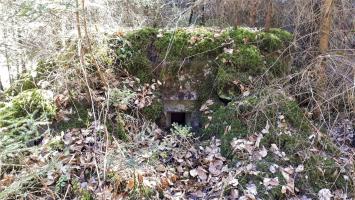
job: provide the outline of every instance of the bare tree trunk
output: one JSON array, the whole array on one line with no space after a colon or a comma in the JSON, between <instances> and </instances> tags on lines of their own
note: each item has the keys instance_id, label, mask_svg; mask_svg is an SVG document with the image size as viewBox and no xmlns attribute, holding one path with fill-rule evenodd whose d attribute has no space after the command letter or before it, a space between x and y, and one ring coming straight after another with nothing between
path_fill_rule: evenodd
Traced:
<instances>
[{"instance_id":1,"label":"bare tree trunk","mask_svg":"<svg viewBox=\"0 0 355 200\"><path fill-rule=\"evenodd\" d=\"M191 8L190 16L189 21L189 27L192 23L192 20L194 16L194 8Z\"/></svg>"},{"instance_id":2,"label":"bare tree trunk","mask_svg":"<svg viewBox=\"0 0 355 200\"><path fill-rule=\"evenodd\" d=\"M257 10L258 6L258 0L252 0L252 4L251 2L250 7L251 5L250 10L250 20L249 18L250 26L252 27L256 27Z\"/></svg>"},{"instance_id":3,"label":"bare tree trunk","mask_svg":"<svg viewBox=\"0 0 355 200\"><path fill-rule=\"evenodd\" d=\"M201 25L205 25L206 20L205 11L205 2L203 2L201 8Z\"/></svg>"},{"instance_id":4,"label":"bare tree trunk","mask_svg":"<svg viewBox=\"0 0 355 200\"><path fill-rule=\"evenodd\" d=\"M189 25L193 24L192 23L193 18L194 14L194 5L195 7L194 2L196 1L193 1L193 3L191 7L191 10L189 20Z\"/></svg>"},{"instance_id":5,"label":"bare tree trunk","mask_svg":"<svg viewBox=\"0 0 355 200\"><path fill-rule=\"evenodd\" d=\"M334 4L334 1L332 0L324 0L323 7L323 16L321 21L320 34L320 41L319 45L320 51L321 53L325 53L329 48L329 37L331 30L332 13L332 9Z\"/></svg>"},{"instance_id":6,"label":"bare tree trunk","mask_svg":"<svg viewBox=\"0 0 355 200\"><path fill-rule=\"evenodd\" d=\"M240 25L240 20L238 18L238 5L239 7L238 2L235 2L235 6L234 9L235 7L234 16L235 14L234 19L234 26L237 27Z\"/></svg>"},{"instance_id":7,"label":"bare tree trunk","mask_svg":"<svg viewBox=\"0 0 355 200\"><path fill-rule=\"evenodd\" d=\"M76 0L76 10L75 15L77 24L77 28L78 38L81 39L82 37L80 24L80 20L79 7L79 2L80 1Z\"/></svg>"},{"instance_id":8,"label":"bare tree trunk","mask_svg":"<svg viewBox=\"0 0 355 200\"><path fill-rule=\"evenodd\" d=\"M0 91L4 91L4 86L3 88L1 77L0 78Z\"/></svg>"},{"instance_id":9,"label":"bare tree trunk","mask_svg":"<svg viewBox=\"0 0 355 200\"><path fill-rule=\"evenodd\" d=\"M90 53L92 49L91 48L91 43L90 38L88 32L86 18L86 10L87 12L85 5L85 0L81 0L82 8L83 21L83 25L84 29L85 37L87 43L87 47L88 46Z\"/></svg>"},{"instance_id":10,"label":"bare tree trunk","mask_svg":"<svg viewBox=\"0 0 355 200\"><path fill-rule=\"evenodd\" d=\"M239 26L239 21L238 16L236 16L234 22L234 26L237 27Z\"/></svg>"},{"instance_id":11,"label":"bare tree trunk","mask_svg":"<svg viewBox=\"0 0 355 200\"><path fill-rule=\"evenodd\" d=\"M273 13L273 5L272 0L268 0L267 3L267 11L265 19L265 31L268 32L270 30L271 26L272 17Z\"/></svg>"},{"instance_id":12,"label":"bare tree trunk","mask_svg":"<svg viewBox=\"0 0 355 200\"><path fill-rule=\"evenodd\" d=\"M3 35L4 33L4 45L5 49L4 47L5 54L6 64L8 72L9 80L10 85L12 83L11 70L9 59L8 51L8 47L7 43L8 39L7 34L7 29L5 29Z\"/></svg>"}]
</instances>

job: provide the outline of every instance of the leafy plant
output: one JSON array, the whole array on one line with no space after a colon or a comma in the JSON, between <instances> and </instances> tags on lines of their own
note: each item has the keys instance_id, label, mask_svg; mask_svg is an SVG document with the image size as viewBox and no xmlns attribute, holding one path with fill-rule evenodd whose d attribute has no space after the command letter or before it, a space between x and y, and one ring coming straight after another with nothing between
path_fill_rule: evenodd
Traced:
<instances>
[{"instance_id":1,"label":"leafy plant","mask_svg":"<svg viewBox=\"0 0 355 200\"><path fill-rule=\"evenodd\" d=\"M192 136L194 134L191 131L192 128L188 126L178 125L180 124L174 123L173 122L171 130L172 134L175 134L179 136L184 139L186 139Z\"/></svg>"},{"instance_id":2,"label":"leafy plant","mask_svg":"<svg viewBox=\"0 0 355 200\"><path fill-rule=\"evenodd\" d=\"M110 96L109 101L110 105L115 106L125 106L125 107L129 106L132 102L132 101L136 96L137 94L133 91L124 86L122 89L116 88L111 89L109 92Z\"/></svg>"}]
</instances>

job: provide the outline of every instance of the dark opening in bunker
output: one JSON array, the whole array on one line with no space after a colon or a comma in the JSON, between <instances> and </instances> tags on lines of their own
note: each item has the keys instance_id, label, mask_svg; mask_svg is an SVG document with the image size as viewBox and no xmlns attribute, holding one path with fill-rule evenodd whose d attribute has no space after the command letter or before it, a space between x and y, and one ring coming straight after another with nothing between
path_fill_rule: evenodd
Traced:
<instances>
[{"instance_id":1,"label":"dark opening in bunker","mask_svg":"<svg viewBox=\"0 0 355 200\"><path fill-rule=\"evenodd\" d=\"M186 125L187 121L186 123L186 113L184 112L171 112L170 115L171 124L176 123L180 125Z\"/></svg>"}]
</instances>

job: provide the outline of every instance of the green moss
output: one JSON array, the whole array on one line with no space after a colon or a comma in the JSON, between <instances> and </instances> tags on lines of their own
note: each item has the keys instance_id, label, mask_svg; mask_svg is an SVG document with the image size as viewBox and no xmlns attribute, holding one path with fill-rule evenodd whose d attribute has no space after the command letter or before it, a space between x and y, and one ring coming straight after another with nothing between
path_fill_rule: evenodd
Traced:
<instances>
[{"instance_id":1,"label":"green moss","mask_svg":"<svg viewBox=\"0 0 355 200\"><path fill-rule=\"evenodd\" d=\"M133 51L133 53L136 53L140 51L146 51L150 44L156 40L158 32L158 30L154 28L148 27L147 28L143 28L136 31L131 32L126 35L125 38L128 40Z\"/></svg>"},{"instance_id":2,"label":"green moss","mask_svg":"<svg viewBox=\"0 0 355 200\"><path fill-rule=\"evenodd\" d=\"M176 29L178 30L168 32L164 32L160 38L155 42L155 47L156 47L159 54L162 59L167 58L167 62L174 60L181 60L185 57L188 56L188 50L190 37L191 37L189 33L182 29Z\"/></svg>"},{"instance_id":3,"label":"green moss","mask_svg":"<svg viewBox=\"0 0 355 200\"><path fill-rule=\"evenodd\" d=\"M126 131L125 126L125 122L122 117L121 115L123 114L119 113L117 114L119 115L110 120L108 120L106 126L107 126L107 130L115 137L124 141L128 141L129 139L129 137Z\"/></svg>"},{"instance_id":4,"label":"green moss","mask_svg":"<svg viewBox=\"0 0 355 200\"><path fill-rule=\"evenodd\" d=\"M225 65L233 67L238 72L246 72L253 76L259 74L264 71L265 68L264 68L262 56L259 50L254 46L249 46L243 45L234 50L232 54L228 53L224 53L219 57L219 61L221 65Z\"/></svg>"},{"instance_id":5,"label":"green moss","mask_svg":"<svg viewBox=\"0 0 355 200\"><path fill-rule=\"evenodd\" d=\"M311 125L308 119L305 117L303 112L296 101L285 98L281 103L281 112L285 114L285 116L291 123L294 127L301 131L301 133L308 134L310 133L311 129Z\"/></svg>"},{"instance_id":6,"label":"green moss","mask_svg":"<svg viewBox=\"0 0 355 200\"><path fill-rule=\"evenodd\" d=\"M222 48L223 44L227 39L228 38L224 35L220 35L216 36L213 32L205 30L201 30L192 32L191 34L189 52L190 52L190 56L193 56L203 58L213 58L217 56L218 54L222 53ZM194 38L197 41L193 42Z\"/></svg>"},{"instance_id":7,"label":"green moss","mask_svg":"<svg viewBox=\"0 0 355 200\"><path fill-rule=\"evenodd\" d=\"M257 42L259 47L263 50L269 52L271 52L282 49L283 48L290 42L292 38L292 34L284 30L280 29L272 29L268 32L261 32L257 34Z\"/></svg>"},{"instance_id":8,"label":"green moss","mask_svg":"<svg viewBox=\"0 0 355 200\"><path fill-rule=\"evenodd\" d=\"M277 28L271 28L269 32L270 33L271 33L277 36L282 42L287 43L291 41L293 36L291 33L285 30Z\"/></svg>"},{"instance_id":9,"label":"green moss","mask_svg":"<svg viewBox=\"0 0 355 200\"><path fill-rule=\"evenodd\" d=\"M232 38L236 44L243 44L250 43L255 41L256 34L255 31L253 31L247 28L243 27L237 27L239 28L234 28L226 32L229 34L230 38Z\"/></svg>"},{"instance_id":10,"label":"green moss","mask_svg":"<svg viewBox=\"0 0 355 200\"><path fill-rule=\"evenodd\" d=\"M72 111L73 111L70 115L66 116L70 119L67 121L63 121L59 123L54 125L54 128L59 132L69 130L75 128L86 128L89 126L91 118L90 118L88 109L89 109L86 105L76 101L75 100L72 104Z\"/></svg>"},{"instance_id":11,"label":"green moss","mask_svg":"<svg viewBox=\"0 0 355 200\"><path fill-rule=\"evenodd\" d=\"M144 28L136 31L130 32L126 36L113 39L110 43L116 53L119 65L128 70L129 73L139 78L144 82L148 82L159 75L161 77L172 77L176 76L179 69L189 67L188 63L193 62L197 59L214 61L215 57L218 56L219 65L223 65L230 66L235 69L237 73L244 72L252 76L258 75L265 71L263 59L260 50L251 44L256 43L258 34L258 45L269 49L270 43L272 49L276 46L281 47L284 42L289 39L290 34L284 30L273 29L268 33L263 32L259 33L247 28L235 28L223 31L218 31L206 28L199 28L192 30L180 28L173 30L160 30L152 28ZM232 54L222 53L224 48L232 38L236 43L228 45L235 50ZM279 69L284 72L284 69L277 68L274 73ZM285 67L284 66L278 63L278 66ZM163 62L165 65L158 65ZM162 68L155 68L159 66Z\"/></svg>"},{"instance_id":12,"label":"green moss","mask_svg":"<svg viewBox=\"0 0 355 200\"><path fill-rule=\"evenodd\" d=\"M124 43L126 45L122 45L116 48L116 53L120 62L123 67L127 69L130 74L134 75L139 78L142 82L147 83L145 82L150 82L153 76L152 71L153 71L152 66L152 62L150 61L149 48L151 48L155 40L158 33L157 29L151 28L145 28L137 31L131 32L126 35Z\"/></svg>"},{"instance_id":13,"label":"green moss","mask_svg":"<svg viewBox=\"0 0 355 200\"><path fill-rule=\"evenodd\" d=\"M335 190L338 189L343 189L348 188L350 193L353 191L353 186L351 182L345 180L343 174L340 173L341 167L333 159L318 155L313 155L305 161L304 165L305 169L305 173L298 179L296 179L296 185L304 191L307 191L311 193L317 193L320 189L327 188L331 188Z\"/></svg>"},{"instance_id":14,"label":"green moss","mask_svg":"<svg viewBox=\"0 0 355 200\"><path fill-rule=\"evenodd\" d=\"M296 156L296 154L308 147L310 146L310 144L304 136L296 133L296 134L289 135L285 134L278 135L276 130L271 132L266 134L265 134L262 140L261 141L261 145L263 145L268 148L270 148L271 144L275 144L283 151L288 155ZM298 160L298 157L294 157L295 160Z\"/></svg>"},{"instance_id":15,"label":"green moss","mask_svg":"<svg viewBox=\"0 0 355 200\"><path fill-rule=\"evenodd\" d=\"M252 46L246 46L244 45L234 50L232 54L226 53L221 54L218 59L219 63L218 73L216 78L217 84L217 89L219 97L223 99L230 100L240 95L241 94L240 87L234 83L234 81L239 82L245 86L245 85L249 84L249 76L255 76L261 74L265 69L262 60L262 56L260 52L256 47Z\"/></svg>"},{"instance_id":16,"label":"green moss","mask_svg":"<svg viewBox=\"0 0 355 200\"><path fill-rule=\"evenodd\" d=\"M81 198L79 199L84 200L94 200L94 198L90 192L86 190L82 190L81 193Z\"/></svg>"},{"instance_id":17,"label":"green moss","mask_svg":"<svg viewBox=\"0 0 355 200\"><path fill-rule=\"evenodd\" d=\"M222 140L222 148L225 153L228 152L228 146L233 137L241 138L246 136L250 132L259 132L264 128L267 122L271 125L271 129L270 133L264 135L261 144L269 148L271 144L276 143L284 152L291 154L296 154L301 150L310 146L308 139L310 132L310 124L303 114L297 103L277 92L269 91L268 92L264 91L257 95L253 95L231 103L226 107L221 106L213 109L212 120L210 121L204 118L204 124L210 124L204 131L205 135L210 138L213 135L220 136ZM275 134L280 131L277 127L278 117L280 114L284 114L286 122L298 131L291 133L291 135L285 134ZM231 126L231 131L225 134L224 132L226 127ZM255 113L255 108L260 109L260 106L262 109ZM223 148L223 143L228 145ZM294 160L300 159L295 156Z\"/></svg>"},{"instance_id":18,"label":"green moss","mask_svg":"<svg viewBox=\"0 0 355 200\"><path fill-rule=\"evenodd\" d=\"M154 122L160 118L162 114L163 110L163 105L161 101L157 99L154 99L151 105L143 108L142 113L145 118L149 120Z\"/></svg>"},{"instance_id":19,"label":"green moss","mask_svg":"<svg viewBox=\"0 0 355 200\"><path fill-rule=\"evenodd\" d=\"M235 82L239 82L245 86L245 85L249 84L249 74L244 72L238 72L233 68L224 67L219 67L216 79L217 87L217 93L219 97L220 98L226 100L230 100L234 99L242 94L242 92L240 89L239 85L235 84Z\"/></svg>"},{"instance_id":20,"label":"green moss","mask_svg":"<svg viewBox=\"0 0 355 200\"><path fill-rule=\"evenodd\" d=\"M21 75L20 79L17 80L12 83L10 87L5 92L6 95L11 96L15 96L23 91L24 91L37 88L35 79L29 74L26 73Z\"/></svg>"},{"instance_id":21,"label":"green moss","mask_svg":"<svg viewBox=\"0 0 355 200\"><path fill-rule=\"evenodd\" d=\"M16 117L23 117L27 115L29 113L40 112L37 114L42 115L44 115L49 118L54 116L56 112L56 108L53 103L52 98L53 98L53 94L49 91L33 89L29 90L27 90L21 93L12 99L11 104L12 102L13 116Z\"/></svg>"},{"instance_id":22,"label":"green moss","mask_svg":"<svg viewBox=\"0 0 355 200\"><path fill-rule=\"evenodd\" d=\"M58 140L59 139L55 139L51 141L50 140L49 145L48 143L50 149L56 151L60 151L64 150L65 146L64 141Z\"/></svg>"},{"instance_id":23,"label":"green moss","mask_svg":"<svg viewBox=\"0 0 355 200\"><path fill-rule=\"evenodd\" d=\"M245 124L238 119L237 114L233 108L229 106L225 107L223 106L215 105L215 108L212 108L213 111L211 121L205 116L203 117L203 121L205 125L209 124L208 127L203 130L202 138L209 138L213 136L218 136L221 140L221 153L225 156L230 158L232 156L232 152L230 144L233 138L240 138L245 137L248 133L246 129ZM226 131L226 127L230 127L230 131Z\"/></svg>"},{"instance_id":24,"label":"green moss","mask_svg":"<svg viewBox=\"0 0 355 200\"><path fill-rule=\"evenodd\" d=\"M197 84L196 88L198 99L198 105L195 106L199 107L209 99L218 100L218 97L216 92L217 90L216 76L217 72L218 69L214 67L210 67L211 73L202 79L202 81ZM202 71L204 70L200 70L200 72Z\"/></svg>"},{"instance_id":25,"label":"green moss","mask_svg":"<svg viewBox=\"0 0 355 200\"><path fill-rule=\"evenodd\" d=\"M257 196L261 199L284 199L285 195L281 193L281 191L282 185L286 185L281 173L277 173L273 174L269 172L267 173L266 174L263 170L260 175L242 174L242 175L238 177L240 188L242 190L247 187L247 185L251 183L255 184L258 194ZM263 184L263 179L266 177L273 178L278 177L280 182L280 185L272 188L271 189L267 189Z\"/></svg>"},{"instance_id":26,"label":"green moss","mask_svg":"<svg viewBox=\"0 0 355 200\"><path fill-rule=\"evenodd\" d=\"M338 147L334 144L329 136L330 135L324 134L319 138L317 139L316 144L318 148L322 149L328 153L333 156L340 156L341 154L341 152Z\"/></svg>"},{"instance_id":27,"label":"green moss","mask_svg":"<svg viewBox=\"0 0 355 200\"><path fill-rule=\"evenodd\" d=\"M311 128L311 126L309 121L304 115L301 109L296 101L290 99L286 96L282 92L278 90L273 90L265 89L261 90L257 93L241 99L235 102L241 114L246 113L252 113L255 117L249 120L249 126L252 131L261 131L265 127L267 120L273 129L277 127L277 119L279 115L284 115L286 120L291 126L300 131L297 133L304 135L308 138Z\"/></svg>"},{"instance_id":28,"label":"green moss","mask_svg":"<svg viewBox=\"0 0 355 200\"><path fill-rule=\"evenodd\" d=\"M237 72L236 73L235 69L231 68L220 67L218 70L216 81L217 81L217 92L219 97L223 99L230 100L239 95L240 95L240 91L237 85L233 84L233 81L235 81Z\"/></svg>"},{"instance_id":29,"label":"green moss","mask_svg":"<svg viewBox=\"0 0 355 200\"><path fill-rule=\"evenodd\" d=\"M263 50L268 52L272 52L282 48L282 46L283 44L281 39L274 34L272 33L262 32L257 35L258 43L259 47Z\"/></svg>"},{"instance_id":30,"label":"green moss","mask_svg":"<svg viewBox=\"0 0 355 200\"><path fill-rule=\"evenodd\" d=\"M129 64L127 64L126 68L129 73L136 76L138 78L139 78L142 83L146 83L151 81L153 77L152 70L152 64L144 54L135 53L133 57L131 59Z\"/></svg>"}]
</instances>

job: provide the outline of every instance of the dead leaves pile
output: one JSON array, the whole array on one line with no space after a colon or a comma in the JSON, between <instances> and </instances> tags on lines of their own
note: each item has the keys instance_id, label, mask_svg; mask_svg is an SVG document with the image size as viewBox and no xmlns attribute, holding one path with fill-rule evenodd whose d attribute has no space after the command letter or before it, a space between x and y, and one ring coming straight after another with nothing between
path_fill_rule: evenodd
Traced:
<instances>
[{"instance_id":1,"label":"dead leaves pile","mask_svg":"<svg viewBox=\"0 0 355 200\"><path fill-rule=\"evenodd\" d=\"M226 186L224 183L226 175L228 175L229 171L226 160L220 153L220 141L213 138L209 145L205 146L206 147L187 144L183 144L182 148L171 148L169 152L171 156L170 161L166 160L170 166L175 166L173 169L179 178L179 180L169 189L164 192L165 197L169 198L169 199L189 197L194 198L215 198L221 196ZM165 150L168 148L164 148L161 150Z\"/></svg>"}]
</instances>

